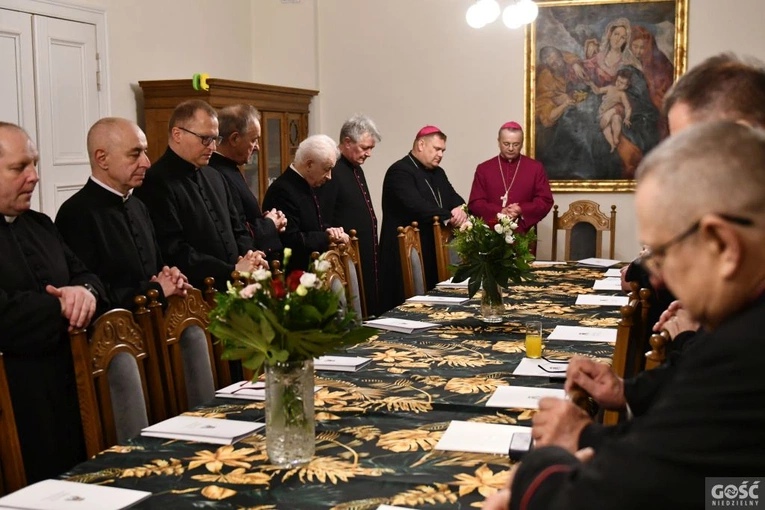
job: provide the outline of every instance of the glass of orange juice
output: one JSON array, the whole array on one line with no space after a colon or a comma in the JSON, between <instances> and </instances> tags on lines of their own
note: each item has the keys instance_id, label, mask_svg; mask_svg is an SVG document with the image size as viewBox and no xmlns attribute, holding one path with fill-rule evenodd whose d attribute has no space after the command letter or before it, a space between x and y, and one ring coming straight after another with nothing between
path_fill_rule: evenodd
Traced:
<instances>
[{"instance_id":1,"label":"glass of orange juice","mask_svg":"<svg viewBox=\"0 0 765 510\"><path fill-rule=\"evenodd\" d=\"M525 341L526 357L536 359L541 358L542 350L542 325L541 321L529 321L525 323Z\"/></svg>"}]
</instances>

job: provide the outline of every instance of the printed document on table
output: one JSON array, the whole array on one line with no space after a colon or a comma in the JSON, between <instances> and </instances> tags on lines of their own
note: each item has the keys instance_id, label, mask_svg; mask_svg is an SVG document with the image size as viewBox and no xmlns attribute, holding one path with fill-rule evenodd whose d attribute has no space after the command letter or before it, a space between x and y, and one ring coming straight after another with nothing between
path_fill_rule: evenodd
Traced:
<instances>
[{"instance_id":1,"label":"printed document on table","mask_svg":"<svg viewBox=\"0 0 765 510\"><path fill-rule=\"evenodd\" d=\"M419 296L414 296L406 300L407 303L421 303L435 305L460 305L469 301L469 298L423 295L417 295Z\"/></svg>"},{"instance_id":2,"label":"printed document on table","mask_svg":"<svg viewBox=\"0 0 765 510\"><path fill-rule=\"evenodd\" d=\"M537 359L523 358L516 369L513 371L513 375L541 377L565 379L568 366L568 362L550 362L543 359Z\"/></svg>"},{"instance_id":3,"label":"printed document on table","mask_svg":"<svg viewBox=\"0 0 765 510\"><path fill-rule=\"evenodd\" d=\"M390 318L381 318L363 322L363 325L380 329L410 334L416 331L424 331L439 326L439 324L435 323L420 321L416 321L404 319Z\"/></svg>"},{"instance_id":4,"label":"printed document on table","mask_svg":"<svg viewBox=\"0 0 765 510\"><path fill-rule=\"evenodd\" d=\"M360 357L338 356L323 356L314 359L314 366L315 370L350 372L355 372L369 364L371 360L370 358Z\"/></svg>"},{"instance_id":5,"label":"printed document on table","mask_svg":"<svg viewBox=\"0 0 765 510\"><path fill-rule=\"evenodd\" d=\"M478 453L489 453L507 455L513 434L518 433L529 433L532 428L513 425L494 424L458 421L451 421L447 429L436 446L434 450L456 451Z\"/></svg>"},{"instance_id":6,"label":"printed document on table","mask_svg":"<svg viewBox=\"0 0 765 510\"><path fill-rule=\"evenodd\" d=\"M598 290L618 291L622 290L620 278L606 278L594 281L593 289Z\"/></svg>"},{"instance_id":7,"label":"printed document on table","mask_svg":"<svg viewBox=\"0 0 765 510\"><path fill-rule=\"evenodd\" d=\"M208 418L180 415L155 424L142 430L142 436L202 442L216 444L232 444L249 435L266 425L263 423L223 419Z\"/></svg>"},{"instance_id":8,"label":"printed document on table","mask_svg":"<svg viewBox=\"0 0 765 510\"><path fill-rule=\"evenodd\" d=\"M565 265L568 263L564 261L556 261L540 260L536 260L531 263L532 268L533 267L549 267L559 265Z\"/></svg>"},{"instance_id":9,"label":"printed document on table","mask_svg":"<svg viewBox=\"0 0 765 510\"><path fill-rule=\"evenodd\" d=\"M252 382L248 380L244 380L227 386L216 391L215 396L219 398L228 398L263 401L266 397L265 382L263 381ZM315 386L314 389L315 392L319 390L322 386Z\"/></svg>"},{"instance_id":10,"label":"printed document on table","mask_svg":"<svg viewBox=\"0 0 765 510\"><path fill-rule=\"evenodd\" d=\"M620 306L627 305L629 300L627 296L602 295L592 294L587 294L583 295L579 295L575 303L577 305L589 305L612 306Z\"/></svg>"},{"instance_id":11,"label":"printed document on table","mask_svg":"<svg viewBox=\"0 0 765 510\"><path fill-rule=\"evenodd\" d=\"M614 277L621 278L621 270L617 268L609 268L604 274L603 276L607 278L610 277Z\"/></svg>"},{"instance_id":12,"label":"printed document on table","mask_svg":"<svg viewBox=\"0 0 765 510\"><path fill-rule=\"evenodd\" d=\"M389 505L381 505L377 507L377 510L417 510L410 507L391 506Z\"/></svg>"},{"instance_id":13,"label":"printed document on table","mask_svg":"<svg viewBox=\"0 0 765 510\"><path fill-rule=\"evenodd\" d=\"M611 259L595 258L588 258L577 261L577 265L584 266L604 267L608 267L612 266L621 262L620 260Z\"/></svg>"},{"instance_id":14,"label":"printed document on table","mask_svg":"<svg viewBox=\"0 0 765 510\"><path fill-rule=\"evenodd\" d=\"M495 391L487 402L485 407L515 408L528 409L538 409L538 400L545 397L555 397L563 399L566 392L562 389L514 386L498 386ZM568 365L566 363L556 364L557 365Z\"/></svg>"},{"instance_id":15,"label":"printed document on table","mask_svg":"<svg viewBox=\"0 0 765 510\"><path fill-rule=\"evenodd\" d=\"M558 325L547 338L547 340L580 341L603 342L612 343L616 342L617 328L604 328Z\"/></svg>"},{"instance_id":16,"label":"printed document on table","mask_svg":"<svg viewBox=\"0 0 765 510\"><path fill-rule=\"evenodd\" d=\"M0 508L8 508L30 510L120 510L129 508L150 497L152 493L150 492L91 484L49 479L38 482L21 489L4 497L0 498Z\"/></svg>"},{"instance_id":17,"label":"printed document on table","mask_svg":"<svg viewBox=\"0 0 765 510\"><path fill-rule=\"evenodd\" d=\"M436 285L438 288L449 289L468 289L468 280L467 279L461 282L457 283L453 282L451 277L450 279L440 282Z\"/></svg>"}]
</instances>

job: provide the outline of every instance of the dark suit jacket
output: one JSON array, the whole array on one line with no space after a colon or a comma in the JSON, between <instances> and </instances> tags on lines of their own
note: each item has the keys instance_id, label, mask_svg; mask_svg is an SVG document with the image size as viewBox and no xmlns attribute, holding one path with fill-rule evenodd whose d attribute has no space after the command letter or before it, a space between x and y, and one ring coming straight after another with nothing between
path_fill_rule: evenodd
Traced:
<instances>
[{"instance_id":1,"label":"dark suit jacket","mask_svg":"<svg viewBox=\"0 0 765 510\"><path fill-rule=\"evenodd\" d=\"M347 234L352 229L356 230L359 243L365 295L368 313L377 314L379 266L377 218L372 203L364 172L362 168L353 164L342 155L332 170L332 179L315 191L320 201L322 213L329 218L330 225L343 227Z\"/></svg>"},{"instance_id":2,"label":"dark suit jacket","mask_svg":"<svg viewBox=\"0 0 765 510\"><path fill-rule=\"evenodd\" d=\"M593 460L582 465L564 450L544 448L526 455L514 479L510 509L517 509L524 498L528 501L527 509L587 509L704 508L705 492L705 477L739 476L750 477L762 472L765 461L765 382L760 367L765 356L765 344L762 333L765 329L765 298L760 297L756 302L727 320L712 332L700 332L694 344L684 350L670 384L660 392L656 401L645 414L635 419L627 433L603 442Z\"/></svg>"},{"instance_id":3,"label":"dark suit jacket","mask_svg":"<svg viewBox=\"0 0 765 510\"><path fill-rule=\"evenodd\" d=\"M451 216L451 209L465 203L464 199L456 193L442 168L427 170L411 153L389 167L384 179L382 200L383 212L383 221L379 252L383 254L381 268L380 312L384 312L404 302L397 233L398 226L407 226L415 220L419 223L423 260L427 286L427 290L433 289L438 282L433 229L433 217L437 216L442 220L448 220Z\"/></svg>"},{"instance_id":4,"label":"dark suit jacket","mask_svg":"<svg viewBox=\"0 0 765 510\"><path fill-rule=\"evenodd\" d=\"M263 216L257 197L253 194L239 170L237 163L217 152L212 155L208 165L219 171L229 186L230 194L240 217L244 217L254 239L255 247L265 253L269 259L280 258L282 246L277 229L273 221Z\"/></svg>"},{"instance_id":5,"label":"dark suit jacket","mask_svg":"<svg viewBox=\"0 0 765 510\"><path fill-rule=\"evenodd\" d=\"M217 289L225 289L238 257L255 248L252 237L248 233L233 204L228 186L218 171L208 166L197 169L168 148L165 153L148 171L143 185L134 191L134 195L141 199L149 209L164 262L178 267L195 287L203 288L204 277L215 277Z\"/></svg>"},{"instance_id":6,"label":"dark suit jacket","mask_svg":"<svg viewBox=\"0 0 765 510\"><path fill-rule=\"evenodd\" d=\"M321 253L327 250L329 246L329 239L326 230L330 225L325 226L314 191L300 174L290 167L285 170L268 188L263 204L266 209L276 208L284 213L288 221L286 229L281 235L282 244L292 249L292 256L288 264L288 270L300 269L305 270L309 265L311 253L315 251Z\"/></svg>"},{"instance_id":7,"label":"dark suit jacket","mask_svg":"<svg viewBox=\"0 0 765 510\"><path fill-rule=\"evenodd\" d=\"M67 331L68 323L62 316L59 299L46 293L45 288L48 284L58 287L89 283L103 296L105 292L99 281L64 243L52 222L46 215L28 210L9 224L0 214L0 350L3 354L28 483L57 476L85 458L84 447L71 353Z\"/></svg>"},{"instance_id":8,"label":"dark suit jacket","mask_svg":"<svg viewBox=\"0 0 765 510\"><path fill-rule=\"evenodd\" d=\"M148 209L138 198L130 196L126 202L118 195L107 190L89 178L83 188L63 203L57 214L56 225L65 241L83 262L98 275L106 288L106 297L111 308L133 309L133 300L137 294L146 294L147 290L155 288L163 299L161 284L149 281L163 266Z\"/></svg>"}]
</instances>

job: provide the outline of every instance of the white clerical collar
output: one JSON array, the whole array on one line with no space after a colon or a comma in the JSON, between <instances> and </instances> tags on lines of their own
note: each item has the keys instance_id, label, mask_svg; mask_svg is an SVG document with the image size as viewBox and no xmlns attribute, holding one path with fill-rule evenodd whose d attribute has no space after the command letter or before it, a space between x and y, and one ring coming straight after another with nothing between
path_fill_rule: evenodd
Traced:
<instances>
[{"instance_id":1,"label":"white clerical collar","mask_svg":"<svg viewBox=\"0 0 765 510\"><path fill-rule=\"evenodd\" d=\"M132 189L128 191L127 195L124 195L120 192L112 188L91 175L90 179L97 184L108 191L119 196L125 203L133 191Z\"/></svg>"},{"instance_id":2,"label":"white clerical collar","mask_svg":"<svg viewBox=\"0 0 765 510\"><path fill-rule=\"evenodd\" d=\"M17 218L17 216L4 216L6 222L9 223L9 224L14 222Z\"/></svg>"}]
</instances>

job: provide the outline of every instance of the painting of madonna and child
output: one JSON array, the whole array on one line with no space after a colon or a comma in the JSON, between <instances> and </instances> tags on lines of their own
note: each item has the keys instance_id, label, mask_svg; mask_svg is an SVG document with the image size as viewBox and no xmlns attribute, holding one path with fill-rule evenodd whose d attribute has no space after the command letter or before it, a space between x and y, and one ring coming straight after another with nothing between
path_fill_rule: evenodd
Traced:
<instances>
[{"instance_id":1,"label":"painting of madonna and child","mask_svg":"<svg viewBox=\"0 0 765 510\"><path fill-rule=\"evenodd\" d=\"M685 20L676 20L677 2L685 0L620 3L553 2L547 7L540 1L539 16L530 34L529 55L535 59L533 67L527 64L527 72L535 72L535 81L531 79L530 110L535 115L533 142L535 157L543 163L549 179L553 181L601 181L630 182L642 157L667 136L667 124L660 114L663 97L677 76L684 70L685 62L674 62L678 38L684 42Z\"/></svg>"}]
</instances>

